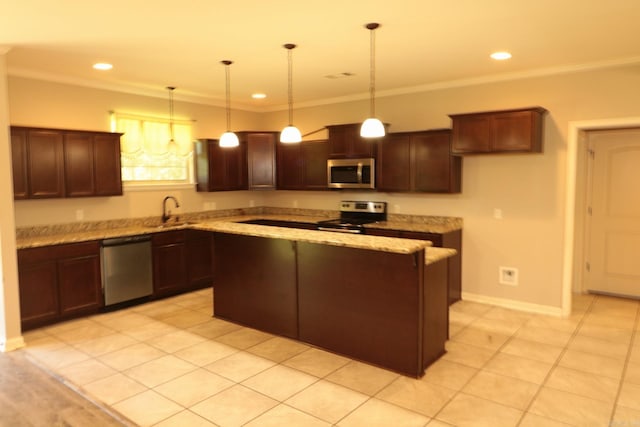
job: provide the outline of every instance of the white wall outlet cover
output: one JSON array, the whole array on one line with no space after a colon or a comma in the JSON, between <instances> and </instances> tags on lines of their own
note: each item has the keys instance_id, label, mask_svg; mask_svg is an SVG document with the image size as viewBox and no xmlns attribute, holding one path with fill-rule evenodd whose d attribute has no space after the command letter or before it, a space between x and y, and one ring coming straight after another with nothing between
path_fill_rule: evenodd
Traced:
<instances>
[{"instance_id":1,"label":"white wall outlet cover","mask_svg":"<svg viewBox=\"0 0 640 427\"><path fill-rule=\"evenodd\" d=\"M249 207L255 207L255 202L254 200L250 200L249 203Z\"/></svg>"},{"instance_id":2,"label":"white wall outlet cover","mask_svg":"<svg viewBox=\"0 0 640 427\"><path fill-rule=\"evenodd\" d=\"M503 214L502 209L498 208L494 208L494 210L493 215L495 219L503 219Z\"/></svg>"},{"instance_id":3,"label":"white wall outlet cover","mask_svg":"<svg viewBox=\"0 0 640 427\"><path fill-rule=\"evenodd\" d=\"M499 283L503 285L514 286L518 286L518 269L513 267L505 267L501 266L499 269Z\"/></svg>"},{"instance_id":4,"label":"white wall outlet cover","mask_svg":"<svg viewBox=\"0 0 640 427\"><path fill-rule=\"evenodd\" d=\"M84 218L84 210L82 209L77 209L75 213L76 217L76 220L83 220Z\"/></svg>"}]
</instances>

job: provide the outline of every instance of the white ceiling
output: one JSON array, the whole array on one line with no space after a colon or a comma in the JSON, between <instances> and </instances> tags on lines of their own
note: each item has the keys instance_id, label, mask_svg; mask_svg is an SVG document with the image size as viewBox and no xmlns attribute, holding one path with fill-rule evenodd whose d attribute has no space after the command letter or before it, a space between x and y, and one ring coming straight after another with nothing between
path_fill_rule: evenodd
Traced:
<instances>
[{"instance_id":1,"label":"white ceiling","mask_svg":"<svg viewBox=\"0 0 640 427\"><path fill-rule=\"evenodd\" d=\"M0 13L0 44L11 48L7 56L10 75L25 76L167 97L166 85L176 86L175 98L221 105L225 94L223 58L235 61L231 68L232 107L267 111L281 108L286 104L287 55L283 43L296 43L299 47L293 51L294 77L294 99L297 106L318 104L339 99L360 99L368 97L369 71L369 32L363 26L370 21L382 24L376 32L377 86L378 96L424 88L553 72L623 63L640 63L640 0L335 0L313 1L291 0L183 0L121 0L99 1L75 0L4 0ZM490 52L506 49L514 54L512 60L500 62L489 59ZM113 62L114 69L107 72L94 71L90 66L97 61ZM258 102L249 98L252 92L265 92L269 97ZM330 79L324 76L353 72L353 77Z\"/></svg>"}]
</instances>

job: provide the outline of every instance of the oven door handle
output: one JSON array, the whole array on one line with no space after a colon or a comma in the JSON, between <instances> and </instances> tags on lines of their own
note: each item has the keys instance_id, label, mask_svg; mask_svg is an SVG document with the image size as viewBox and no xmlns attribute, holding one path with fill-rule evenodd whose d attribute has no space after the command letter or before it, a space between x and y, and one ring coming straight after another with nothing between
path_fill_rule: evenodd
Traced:
<instances>
[{"instance_id":1,"label":"oven door handle","mask_svg":"<svg viewBox=\"0 0 640 427\"><path fill-rule=\"evenodd\" d=\"M337 232L355 234L361 234L363 233L359 230L355 229L347 229L337 228L325 227L320 226L318 229L320 231L324 231Z\"/></svg>"}]
</instances>

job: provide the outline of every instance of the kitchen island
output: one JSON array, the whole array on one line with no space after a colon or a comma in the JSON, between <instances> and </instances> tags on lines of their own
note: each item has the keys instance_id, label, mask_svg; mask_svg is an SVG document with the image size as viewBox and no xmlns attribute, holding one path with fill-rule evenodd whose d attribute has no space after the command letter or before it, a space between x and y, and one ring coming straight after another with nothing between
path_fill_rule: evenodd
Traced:
<instances>
[{"instance_id":1,"label":"kitchen island","mask_svg":"<svg viewBox=\"0 0 640 427\"><path fill-rule=\"evenodd\" d=\"M430 247L428 241L316 231L220 221L197 225L193 228L214 232L215 287L214 306L215 316L268 332L295 339L347 356L415 377L422 376L426 367L443 354L448 332L447 267L445 259L456 251Z\"/></svg>"}]
</instances>

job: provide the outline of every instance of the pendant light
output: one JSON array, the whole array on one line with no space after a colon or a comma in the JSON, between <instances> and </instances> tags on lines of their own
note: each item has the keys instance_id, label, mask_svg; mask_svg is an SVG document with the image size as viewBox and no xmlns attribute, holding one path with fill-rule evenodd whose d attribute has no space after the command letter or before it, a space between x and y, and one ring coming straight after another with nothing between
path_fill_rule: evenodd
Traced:
<instances>
[{"instance_id":1,"label":"pendant light","mask_svg":"<svg viewBox=\"0 0 640 427\"><path fill-rule=\"evenodd\" d=\"M293 105L292 82L292 50L297 46L294 44L286 44L282 46L288 50L288 116L289 122L288 126L283 129L280 135L280 142L285 143L297 143L301 142L302 138L300 131L293 124Z\"/></svg>"},{"instance_id":2,"label":"pendant light","mask_svg":"<svg viewBox=\"0 0 640 427\"><path fill-rule=\"evenodd\" d=\"M375 117L375 30L381 26L377 23L369 23L364 26L370 31L370 86L369 90L370 94L370 117L365 120L361 126L360 135L361 137L370 138L377 138L385 136L385 128L381 121Z\"/></svg>"},{"instance_id":3,"label":"pendant light","mask_svg":"<svg viewBox=\"0 0 640 427\"><path fill-rule=\"evenodd\" d=\"M166 88L169 92L169 112L170 118L169 122L170 138L168 146L169 150L175 152L177 149L177 145L174 138L174 122L173 118L174 112L174 106L173 93L176 88L172 86L167 86Z\"/></svg>"},{"instance_id":4,"label":"pendant light","mask_svg":"<svg viewBox=\"0 0 640 427\"><path fill-rule=\"evenodd\" d=\"M228 147L235 147L239 146L239 139L235 133L231 132L230 128L231 128L230 124L231 122L230 117L231 113L230 100L230 66L233 62L229 60L224 60L220 62L225 66L225 77L226 85L225 83L226 93L226 131L221 136L219 140L219 146L227 148Z\"/></svg>"}]
</instances>

